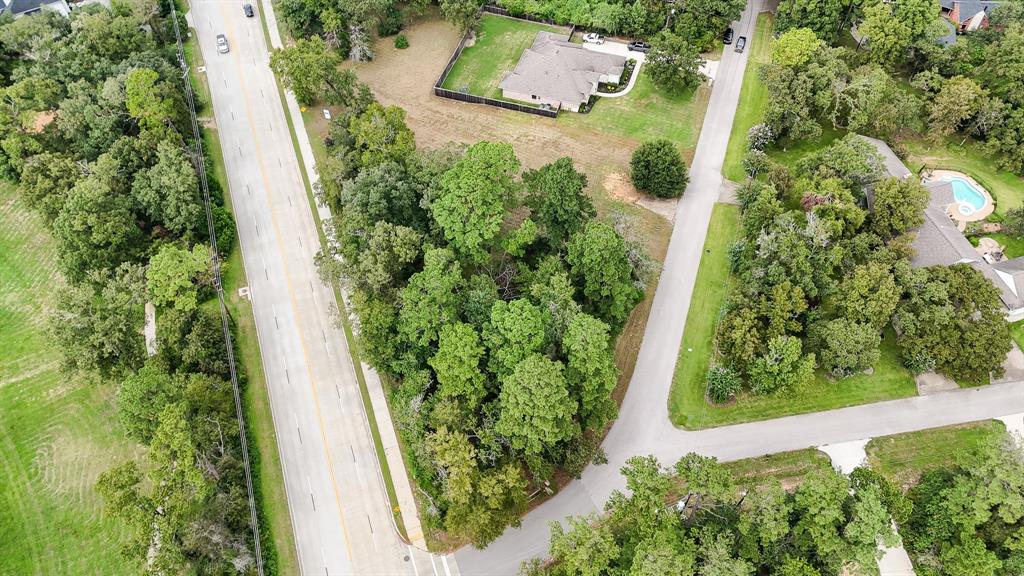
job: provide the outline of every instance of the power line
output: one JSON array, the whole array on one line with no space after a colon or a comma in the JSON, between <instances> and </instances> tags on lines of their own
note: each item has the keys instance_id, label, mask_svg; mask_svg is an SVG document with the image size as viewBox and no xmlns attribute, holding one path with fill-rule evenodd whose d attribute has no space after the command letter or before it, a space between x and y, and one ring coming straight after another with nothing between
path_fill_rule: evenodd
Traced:
<instances>
[{"instance_id":1,"label":"power line","mask_svg":"<svg viewBox=\"0 0 1024 576\"><path fill-rule=\"evenodd\" d=\"M250 523L252 531L257 571L260 576L264 575L258 517L253 488L246 432L234 354L233 339L231 334L228 313L225 302L221 275L220 260L212 211L201 136L195 110L195 104L181 37L174 0L169 0L171 8L171 16L177 44L177 56L182 72L184 89L194 140L192 153L194 165L199 178L206 215L215 287L218 299L225 345L240 437L241 451L250 512Z\"/></svg>"}]
</instances>

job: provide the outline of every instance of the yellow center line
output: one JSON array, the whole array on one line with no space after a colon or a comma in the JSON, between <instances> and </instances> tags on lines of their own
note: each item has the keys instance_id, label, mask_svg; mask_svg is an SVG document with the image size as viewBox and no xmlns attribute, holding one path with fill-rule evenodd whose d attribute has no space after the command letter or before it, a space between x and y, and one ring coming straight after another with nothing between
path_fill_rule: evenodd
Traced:
<instances>
[{"instance_id":1,"label":"yellow center line","mask_svg":"<svg viewBox=\"0 0 1024 576\"><path fill-rule=\"evenodd\" d=\"M263 162L260 141L254 127L254 119L243 74L238 61L237 52L231 51L231 57L242 86L242 95L251 133L256 150L256 158L270 209L270 214L275 232L275 238L285 272L284 276L293 312L297 325L301 325L300 316L294 291L292 285L284 248L281 239L282 235L276 213L273 207L273 197ZM339 517L344 535L348 559L352 561L352 548L342 508L340 495L326 433L314 376L312 371L307 344L300 329L296 326L306 366L325 452L329 466L329 474L335 497ZM227 34L232 40L235 36L231 21L225 13L225 2L216 2L228 29ZM277 94L276 88L271 97Z\"/></svg>"}]
</instances>

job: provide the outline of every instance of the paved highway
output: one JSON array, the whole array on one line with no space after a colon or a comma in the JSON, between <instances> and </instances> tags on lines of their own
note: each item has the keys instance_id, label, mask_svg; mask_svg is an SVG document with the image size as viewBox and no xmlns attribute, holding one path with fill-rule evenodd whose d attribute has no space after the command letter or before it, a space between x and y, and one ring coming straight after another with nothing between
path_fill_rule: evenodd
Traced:
<instances>
[{"instance_id":1,"label":"paved highway","mask_svg":"<svg viewBox=\"0 0 1024 576\"><path fill-rule=\"evenodd\" d=\"M633 376L618 417L603 444L609 463L586 468L581 480L572 482L554 497L525 516L519 529L509 529L485 550L466 547L455 553L462 574L514 576L521 561L547 554L550 522L600 511L613 490L626 489L619 470L629 456L653 454L668 466L690 451L730 460L983 419L1024 411L1024 381L738 425L691 432L674 428L669 418L667 401L704 242L712 210L723 181L721 172L758 12L762 0L749 0L740 21L733 25L736 37L748 37L747 51L739 55L727 46L722 56L690 173L690 183L678 205L673 231Z\"/></svg>"},{"instance_id":2,"label":"paved highway","mask_svg":"<svg viewBox=\"0 0 1024 576\"><path fill-rule=\"evenodd\" d=\"M320 283L312 260L320 243L274 78L268 66L269 57L259 19L244 17L241 2L194 0L191 7L191 23L196 28L205 62L228 178L228 184L251 293L300 565L303 574L414 575L439 573L428 555L409 548L395 533L344 332L335 326L336 306L332 290ZM226 34L231 52L219 55L214 44L216 34Z\"/></svg>"}]
</instances>

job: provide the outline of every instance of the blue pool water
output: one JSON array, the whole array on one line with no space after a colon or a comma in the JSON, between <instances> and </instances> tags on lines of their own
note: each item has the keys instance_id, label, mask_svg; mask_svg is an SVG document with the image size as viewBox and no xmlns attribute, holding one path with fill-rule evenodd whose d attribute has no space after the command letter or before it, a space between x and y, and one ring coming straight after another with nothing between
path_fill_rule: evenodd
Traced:
<instances>
[{"instance_id":1,"label":"blue pool water","mask_svg":"<svg viewBox=\"0 0 1024 576\"><path fill-rule=\"evenodd\" d=\"M968 181L962 178L956 177L949 178L956 200L960 203L959 207L959 211L965 215L969 215L985 207L987 203L985 196Z\"/></svg>"}]
</instances>

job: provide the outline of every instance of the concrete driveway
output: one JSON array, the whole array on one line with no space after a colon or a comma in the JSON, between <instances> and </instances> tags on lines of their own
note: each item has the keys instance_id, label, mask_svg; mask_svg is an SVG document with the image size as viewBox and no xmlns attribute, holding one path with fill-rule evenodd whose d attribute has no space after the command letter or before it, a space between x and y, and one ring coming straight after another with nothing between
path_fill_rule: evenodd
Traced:
<instances>
[{"instance_id":1,"label":"concrete driveway","mask_svg":"<svg viewBox=\"0 0 1024 576\"><path fill-rule=\"evenodd\" d=\"M582 44L584 48L592 51L620 56L637 61L628 84L626 88L620 92L614 93L597 92L601 98L612 98L625 96L630 92L636 83L642 66L646 59L646 54L629 50L627 44L614 41L606 40L603 44L587 43Z\"/></svg>"}]
</instances>

